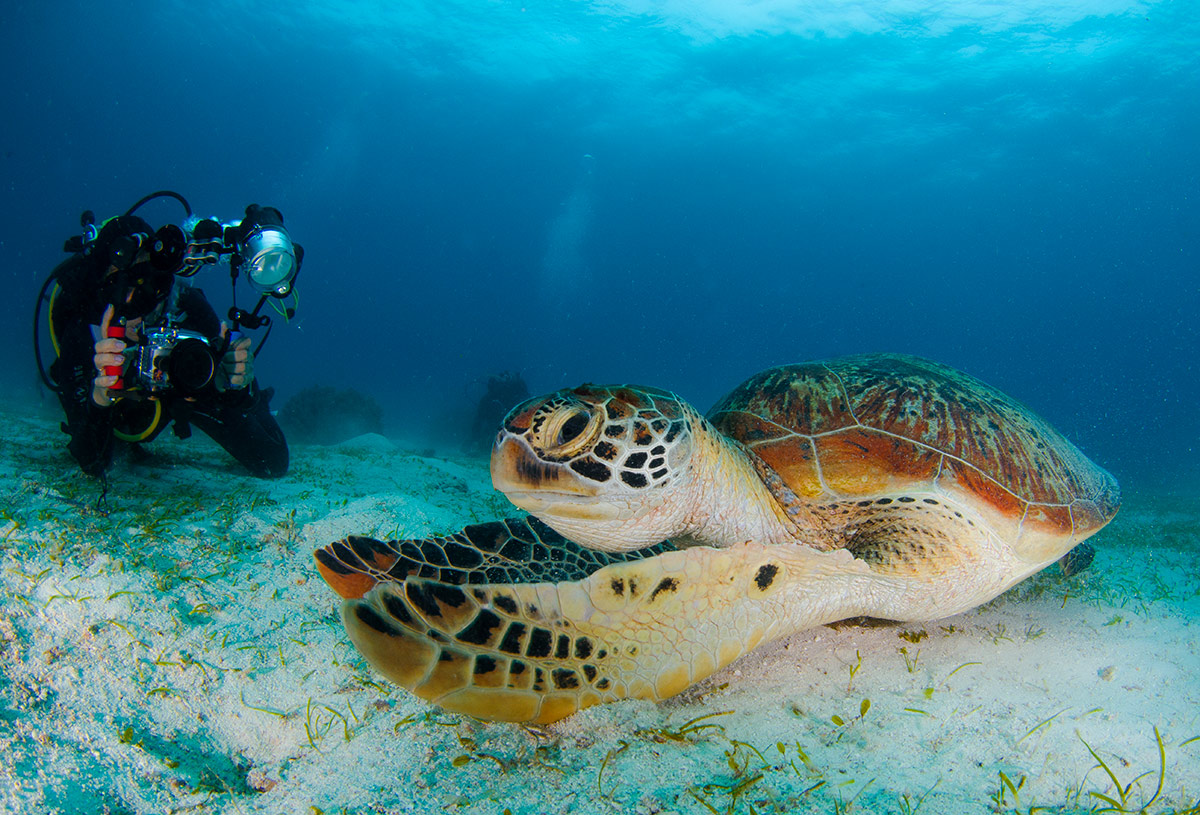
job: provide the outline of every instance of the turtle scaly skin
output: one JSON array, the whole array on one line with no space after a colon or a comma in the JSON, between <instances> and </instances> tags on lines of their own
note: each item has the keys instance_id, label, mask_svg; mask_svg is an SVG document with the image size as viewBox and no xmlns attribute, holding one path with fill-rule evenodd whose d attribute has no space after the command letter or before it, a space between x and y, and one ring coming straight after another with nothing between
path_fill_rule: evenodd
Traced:
<instances>
[{"instance_id":1,"label":"turtle scaly skin","mask_svg":"<svg viewBox=\"0 0 1200 815\"><path fill-rule=\"evenodd\" d=\"M457 533L424 539L386 542L362 536L352 536L316 551L317 568L326 582L345 598L360 598L379 582L402 582L412 576L450 585L577 581L608 564L651 556L675 548L668 543L627 555L584 548L566 539L533 517L528 516L472 525Z\"/></svg>"},{"instance_id":2,"label":"turtle scaly skin","mask_svg":"<svg viewBox=\"0 0 1200 815\"><path fill-rule=\"evenodd\" d=\"M871 355L775 368L750 378L703 417L673 394L652 388L583 386L523 403L508 414L493 451L492 480L514 503L539 517L472 526L454 536L388 543L353 537L318 551L318 569L346 600L341 613L347 632L368 661L393 681L446 708L486 719L550 722L593 704L624 698L666 699L761 643L819 624L859 615L914 622L943 617L977 606L1060 558L1111 520L1120 502L1115 481L1027 408L978 381L937 363L896 355Z\"/></svg>"},{"instance_id":3,"label":"turtle scaly skin","mask_svg":"<svg viewBox=\"0 0 1200 815\"><path fill-rule=\"evenodd\" d=\"M877 580L847 553L815 554L801 547L748 543L726 548L696 547L603 567L581 581L500 585L454 586L422 578L378 585L361 601L345 602L341 616L355 646L384 676L443 708L485 719L548 724L594 704L628 698L665 699L704 678L762 642L805 627L841 619L866 581Z\"/></svg>"}]
</instances>

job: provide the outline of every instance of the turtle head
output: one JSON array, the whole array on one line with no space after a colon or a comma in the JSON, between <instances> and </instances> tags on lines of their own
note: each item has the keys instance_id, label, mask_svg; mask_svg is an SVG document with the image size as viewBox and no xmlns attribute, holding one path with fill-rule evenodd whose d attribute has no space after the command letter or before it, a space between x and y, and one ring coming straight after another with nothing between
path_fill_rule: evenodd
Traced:
<instances>
[{"instance_id":1,"label":"turtle head","mask_svg":"<svg viewBox=\"0 0 1200 815\"><path fill-rule=\"evenodd\" d=\"M526 401L509 412L495 442L490 464L493 484L517 506L533 514L560 533L584 546L610 551L628 551L652 545L681 532L689 513L688 488L696 432L705 422L694 409L670 392L644 387L584 385Z\"/></svg>"}]
</instances>

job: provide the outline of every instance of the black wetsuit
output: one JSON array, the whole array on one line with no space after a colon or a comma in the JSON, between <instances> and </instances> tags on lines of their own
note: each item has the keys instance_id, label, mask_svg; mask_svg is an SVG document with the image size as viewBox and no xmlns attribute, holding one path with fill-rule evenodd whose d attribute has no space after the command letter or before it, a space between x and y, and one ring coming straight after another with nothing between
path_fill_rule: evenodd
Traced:
<instances>
[{"instance_id":1,"label":"black wetsuit","mask_svg":"<svg viewBox=\"0 0 1200 815\"><path fill-rule=\"evenodd\" d=\"M49 371L60 388L59 395L67 420L61 428L72 437L67 447L85 473L101 477L112 461L115 438L114 427L147 427L154 404L129 398L119 399L106 409L92 401L92 386L96 372L93 361L95 340L92 327L100 324L107 305L100 293L100 272L84 257L77 263L69 264L59 275L60 290L53 306L54 329L60 353ZM256 379L247 388L219 392L212 382L193 394L195 402L168 391L160 398L164 416L141 441L151 440L174 420L176 434L185 439L190 433L189 425L196 425L257 477L272 478L286 474L289 458L286 440L268 405L273 390L260 390ZM180 291L175 309L180 318L175 326L199 332L214 340L220 335L220 320L200 289L188 288Z\"/></svg>"}]
</instances>

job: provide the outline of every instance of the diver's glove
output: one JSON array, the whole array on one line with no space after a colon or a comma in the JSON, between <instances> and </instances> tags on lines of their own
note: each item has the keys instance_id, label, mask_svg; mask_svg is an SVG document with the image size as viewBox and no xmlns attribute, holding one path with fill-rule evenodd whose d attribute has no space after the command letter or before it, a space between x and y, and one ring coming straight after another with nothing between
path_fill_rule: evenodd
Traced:
<instances>
[{"instance_id":1,"label":"diver's glove","mask_svg":"<svg viewBox=\"0 0 1200 815\"><path fill-rule=\"evenodd\" d=\"M218 391L239 390L248 386L253 380L254 355L251 351L251 337L245 336L229 342L215 377L215 383ZM228 326L222 323L221 330L221 340L227 339L229 334Z\"/></svg>"},{"instance_id":2,"label":"diver's glove","mask_svg":"<svg viewBox=\"0 0 1200 815\"><path fill-rule=\"evenodd\" d=\"M113 321L115 311L114 306L110 304L105 311L100 326L100 335L94 345L93 363L95 372L92 383L91 400L99 408L108 408L121 394L119 383L121 379L121 372L127 362L124 352L127 346L125 339L109 336L109 328Z\"/></svg>"}]
</instances>

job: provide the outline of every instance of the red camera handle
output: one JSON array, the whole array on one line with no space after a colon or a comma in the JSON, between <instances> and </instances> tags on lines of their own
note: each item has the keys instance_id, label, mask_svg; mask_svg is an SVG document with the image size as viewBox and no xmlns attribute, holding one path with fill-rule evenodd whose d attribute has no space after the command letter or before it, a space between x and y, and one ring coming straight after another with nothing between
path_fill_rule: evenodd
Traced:
<instances>
[{"instance_id":1,"label":"red camera handle","mask_svg":"<svg viewBox=\"0 0 1200 815\"><path fill-rule=\"evenodd\" d=\"M119 365L113 366L104 366L104 372L106 376L116 376L117 380L108 388L111 390L121 390L125 386L121 377L123 372L123 366ZM110 325L107 329L107 337L125 340L125 327L122 325Z\"/></svg>"}]
</instances>

